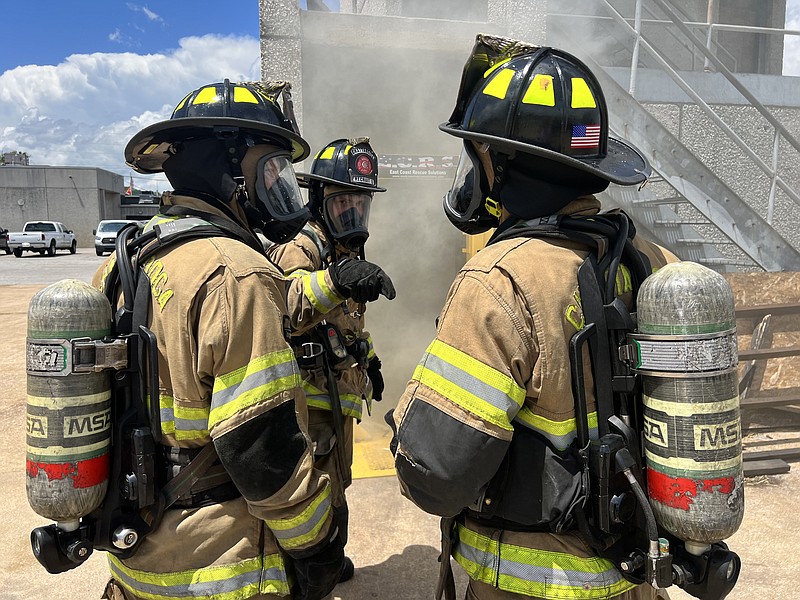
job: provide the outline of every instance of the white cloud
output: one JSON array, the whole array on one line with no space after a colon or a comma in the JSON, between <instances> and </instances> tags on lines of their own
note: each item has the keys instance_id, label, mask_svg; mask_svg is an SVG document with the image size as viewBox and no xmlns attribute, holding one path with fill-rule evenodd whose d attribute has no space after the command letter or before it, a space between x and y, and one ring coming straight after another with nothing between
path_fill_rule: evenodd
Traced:
<instances>
[{"instance_id":1,"label":"white cloud","mask_svg":"<svg viewBox=\"0 0 800 600\"><path fill-rule=\"evenodd\" d=\"M200 37L190 37L180 40L178 49L166 54L101 53L73 55L57 66L22 66L0 74L0 151L26 151L34 164L101 167L127 176L130 170L124 163L123 150L130 137L143 127L167 118L176 104L190 91L204 84L228 78L232 80L256 80L260 78L260 52L258 39L242 37L208 35ZM137 185L144 185L148 178L133 174ZM162 176L156 176L157 181L167 182Z\"/></svg>"},{"instance_id":2,"label":"white cloud","mask_svg":"<svg viewBox=\"0 0 800 600\"><path fill-rule=\"evenodd\" d=\"M163 23L163 18L156 13L149 9L146 5L144 6L132 3L127 3L128 9L135 12L142 12L150 21L161 22Z\"/></svg>"},{"instance_id":3,"label":"white cloud","mask_svg":"<svg viewBox=\"0 0 800 600\"><path fill-rule=\"evenodd\" d=\"M142 12L152 21L163 22L163 19L157 14L150 10L145 6L141 8Z\"/></svg>"}]
</instances>

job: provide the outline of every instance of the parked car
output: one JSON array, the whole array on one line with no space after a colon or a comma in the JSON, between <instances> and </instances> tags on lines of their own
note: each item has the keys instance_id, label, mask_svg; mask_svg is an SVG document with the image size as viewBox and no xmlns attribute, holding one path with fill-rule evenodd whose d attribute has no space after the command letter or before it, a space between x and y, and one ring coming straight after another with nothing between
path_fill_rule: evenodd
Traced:
<instances>
[{"instance_id":1,"label":"parked car","mask_svg":"<svg viewBox=\"0 0 800 600\"><path fill-rule=\"evenodd\" d=\"M0 227L0 250L3 250L7 254L11 254L11 250L8 246L7 240L8 236L8 230Z\"/></svg>"},{"instance_id":2,"label":"parked car","mask_svg":"<svg viewBox=\"0 0 800 600\"><path fill-rule=\"evenodd\" d=\"M95 239L94 243L97 256L102 256L106 252L110 253L114 251L117 235L122 228L131 223L138 223L138 221L132 220L102 220L93 232Z\"/></svg>"},{"instance_id":3,"label":"parked car","mask_svg":"<svg viewBox=\"0 0 800 600\"><path fill-rule=\"evenodd\" d=\"M58 249L67 249L74 255L77 250L77 243L73 231L65 227L63 223L54 221L31 221L24 224L22 232L12 232L8 233L7 245L16 257L20 258L24 251L38 252L42 255L47 254L53 257Z\"/></svg>"}]
</instances>

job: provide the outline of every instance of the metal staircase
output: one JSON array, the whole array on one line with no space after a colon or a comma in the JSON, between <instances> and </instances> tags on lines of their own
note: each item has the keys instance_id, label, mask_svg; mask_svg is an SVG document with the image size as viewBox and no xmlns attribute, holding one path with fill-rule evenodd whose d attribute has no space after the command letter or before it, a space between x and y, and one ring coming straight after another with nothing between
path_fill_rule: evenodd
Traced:
<instances>
[{"instance_id":1,"label":"metal staircase","mask_svg":"<svg viewBox=\"0 0 800 600\"><path fill-rule=\"evenodd\" d=\"M774 228L773 215L776 189L799 205L800 196L780 173L779 151L782 146L800 155L800 144L781 123L741 82L717 56L725 58L724 51L714 52L712 35L702 39L693 32L703 24L687 23L671 0L636 0L636 16L632 19L623 17L614 6L622 1L598 0L595 6L602 10L585 18L603 19L602 32L618 46L628 40L631 59L630 88L625 90L606 68L582 50L571 26L571 18L548 18L548 43L571 51L585 61L598 78L606 96L611 131L634 144L647 156L655 174L641 191L611 185L604 201L622 208L633 218L639 229L684 259L701 263L722 272L739 270L800 271L800 251ZM723 134L747 161L740 169L756 169L767 176L771 184L762 193L769 198L748 201L737 195L713 168L688 148L634 97L637 72L642 64L656 66L673 80L715 127L715 135ZM667 51L662 50L642 32L642 13L654 16L653 21L669 24L670 33L684 48L691 46L705 61L706 69L720 73L745 99L743 105L756 110L773 129L774 137L772 165L767 164L753 148L753 142L743 139L692 87L676 68ZM587 3L574 1L579 10ZM640 60L641 48L647 52Z\"/></svg>"}]
</instances>

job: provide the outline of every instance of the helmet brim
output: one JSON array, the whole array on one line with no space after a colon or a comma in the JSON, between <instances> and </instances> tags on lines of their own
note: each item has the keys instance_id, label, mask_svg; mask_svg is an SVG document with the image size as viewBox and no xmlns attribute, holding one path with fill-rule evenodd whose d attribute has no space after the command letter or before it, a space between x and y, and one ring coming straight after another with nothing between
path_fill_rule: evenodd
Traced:
<instances>
[{"instance_id":1,"label":"helmet brim","mask_svg":"<svg viewBox=\"0 0 800 600\"><path fill-rule=\"evenodd\" d=\"M254 134L259 137L274 140L277 145L290 145L292 162L297 162L306 158L310 153L310 146L302 137L287 129L276 125L231 117L190 117L163 121L146 127L133 136L126 146L124 152L126 163L139 173L158 173L163 171L163 163L169 156L168 150L172 144L191 139L207 138L215 127L230 127Z\"/></svg>"},{"instance_id":2,"label":"helmet brim","mask_svg":"<svg viewBox=\"0 0 800 600\"><path fill-rule=\"evenodd\" d=\"M533 155L565 165L596 176L613 183L625 186L636 185L646 181L651 173L650 165L641 153L633 146L609 135L606 155L602 157L575 158L541 147L496 136L464 130L459 126L451 123L443 123L438 126L441 131L460 138L488 144L493 147L509 151L515 151Z\"/></svg>"},{"instance_id":3,"label":"helmet brim","mask_svg":"<svg viewBox=\"0 0 800 600\"><path fill-rule=\"evenodd\" d=\"M304 172L296 173L300 187L308 188L312 180L334 185L347 189L354 189L375 192L383 192L387 191L386 188L376 186L372 186L349 183L345 183L335 179Z\"/></svg>"}]
</instances>

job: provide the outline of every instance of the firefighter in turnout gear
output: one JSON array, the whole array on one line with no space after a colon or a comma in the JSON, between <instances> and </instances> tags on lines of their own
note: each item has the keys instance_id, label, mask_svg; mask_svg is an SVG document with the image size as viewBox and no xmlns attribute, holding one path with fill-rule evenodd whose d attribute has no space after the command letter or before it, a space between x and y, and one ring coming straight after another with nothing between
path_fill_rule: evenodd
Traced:
<instances>
[{"instance_id":1,"label":"firefighter in turnout gear","mask_svg":"<svg viewBox=\"0 0 800 600\"><path fill-rule=\"evenodd\" d=\"M376 297L353 298L336 306L318 305L325 322L310 329L308 323L298 325L300 331L291 339L300 367L309 410L309 429L314 447L316 467L331 477L333 505L337 508L340 530L346 533L348 525L348 512L345 491L351 482L354 421L361 421L364 401L369 411L372 400L381 401L384 386L380 360L375 353L371 337L364 327L365 302ZM387 191L378 185L378 160L367 138L334 140L322 148L314 158L310 172L298 174L301 185L307 188L312 217L304 229L290 242L269 247L268 254L289 278L299 278L332 265L340 264L358 267L364 257L364 245L368 236L368 221L373 193ZM329 339L338 339L341 345L339 357L326 344ZM348 557L348 566L352 573L352 564Z\"/></svg>"},{"instance_id":2,"label":"firefighter in turnout gear","mask_svg":"<svg viewBox=\"0 0 800 600\"><path fill-rule=\"evenodd\" d=\"M140 173L164 172L175 190L162 199L161 211L144 229L178 240L139 263L135 254L130 257L150 286L146 323L157 341L157 398L152 393L148 402L157 402L157 479L162 483L178 477L199 453L216 452L215 462L163 514L160 521L131 556L108 555L112 575L104 596L112 599L183 598L273 598L320 599L329 594L344 572L343 533L339 528L329 476L315 468L306 405L298 364L287 341L291 330L286 288L302 288L302 280L288 282L266 256L256 232L278 243L292 238L308 219L292 165L307 156L309 148L295 126L288 83L232 83L227 80L198 88L184 97L168 120L145 128L132 138L125 149L126 162ZM365 284L351 273L340 273L335 267L313 274L318 287L327 291L331 302L340 302ZM119 249L95 277L95 287L107 285L116 260L123 261ZM312 320L316 307L299 295L293 311L295 318Z\"/></svg>"},{"instance_id":3,"label":"firefighter in turnout gear","mask_svg":"<svg viewBox=\"0 0 800 600\"><path fill-rule=\"evenodd\" d=\"M632 281L676 259L671 253L634 235L633 227L622 213L602 213L595 195L610 184L633 185L645 183L650 166L635 148L610 136L603 92L590 70L574 56L554 48L538 47L503 38L480 35L464 71L454 114L439 129L463 140L463 150L455 182L443 201L446 215L455 226L470 235L496 228L486 247L470 259L455 278L437 323L437 334L423 356L395 410L386 417L394 432L392 448L402 493L426 512L442 516L443 554L452 556L470 577L466 598L483 600L506 598L579 599L663 597L652 586L632 583L608 560L599 556L583 537L573 517L581 470L574 468L573 442L576 438L576 406L572 390L569 348L571 337L583 328L588 299L579 294L578 269L591 254L601 261L616 240L631 241L636 251L624 258L610 284L612 293L629 307L634 300ZM444 558L437 596L454 597L449 559ZM588 421L596 436L598 419L592 392L588 396ZM589 382L593 376L586 356L583 367ZM581 235L566 235L569 227L580 229Z\"/></svg>"}]
</instances>

